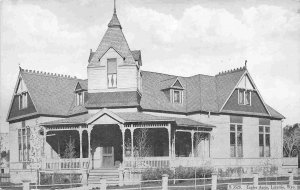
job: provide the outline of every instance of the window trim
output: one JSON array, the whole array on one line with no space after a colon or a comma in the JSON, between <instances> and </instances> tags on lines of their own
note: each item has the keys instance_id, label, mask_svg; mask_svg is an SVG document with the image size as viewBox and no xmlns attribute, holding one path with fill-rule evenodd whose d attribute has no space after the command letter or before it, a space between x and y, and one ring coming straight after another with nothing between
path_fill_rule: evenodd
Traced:
<instances>
[{"instance_id":1,"label":"window trim","mask_svg":"<svg viewBox=\"0 0 300 190\"><path fill-rule=\"evenodd\" d=\"M243 89L239 88L238 91L238 104L241 105L251 106L252 104L252 90L247 89ZM250 97L249 101L249 104L246 104L246 92L249 92L249 99ZM240 103L240 91L243 91L243 103Z\"/></svg>"},{"instance_id":2,"label":"window trim","mask_svg":"<svg viewBox=\"0 0 300 190\"><path fill-rule=\"evenodd\" d=\"M230 139L232 137L230 137L232 132L234 132L235 136L235 145L234 143L235 149L234 156L231 155L231 148L232 144L231 143L231 139L229 140L230 142L230 157L233 158L243 158L244 156L244 150L243 146L244 146L243 128L243 124L241 123L230 123L229 132L230 134L229 135ZM241 149L241 156L238 155L238 133L241 133L242 134L241 147L242 151ZM234 125L234 131L231 130L231 125ZM241 131L238 131L238 126L241 126Z\"/></svg>"},{"instance_id":3,"label":"window trim","mask_svg":"<svg viewBox=\"0 0 300 190\"><path fill-rule=\"evenodd\" d=\"M107 61L106 66L107 82L107 88L109 89L113 89L117 88L118 84L117 76L118 70L117 72L118 68L118 59L116 58L108 58ZM110 60L115 60L116 62L116 73L108 73L108 61ZM109 86L110 82L109 84L109 75L112 75L112 78L115 74L116 77L115 86Z\"/></svg>"},{"instance_id":4,"label":"window trim","mask_svg":"<svg viewBox=\"0 0 300 190\"><path fill-rule=\"evenodd\" d=\"M29 126L23 126L17 130L18 132L18 161L21 162L29 162L30 160L30 155L31 145L30 141L31 131ZM23 135L23 130L25 131ZM24 143L25 141L25 145Z\"/></svg>"},{"instance_id":5,"label":"window trim","mask_svg":"<svg viewBox=\"0 0 300 190\"><path fill-rule=\"evenodd\" d=\"M85 97L85 91L80 91L76 92L75 96L76 100L76 106L84 105Z\"/></svg>"},{"instance_id":6,"label":"window trim","mask_svg":"<svg viewBox=\"0 0 300 190\"><path fill-rule=\"evenodd\" d=\"M28 92L23 92L19 94L18 93L19 105L19 110L22 110L28 108Z\"/></svg>"},{"instance_id":7,"label":"window trim","mask_svg":"<svg viewBox=\"0 0 300 190\"><path fill-rule=\"evenodd\" d=\"M258 142L259 146L259 157L262 158L270 158L271 156L271 130L270 125L259 125L258 128L259 135L261 135L262 133L263 137L263 153L262 151L263 155L261 157L260 153L260 145ZM265 152L265 148L267 147L266 142L266 136L269 135L269 155L267 156ZM260 127L263 127L263 131L261 133L259 130ZM269 132L266 132L266 128L269 128Z\"/></svg>"},{"instance_id":8,"label":"window trim","mask_svg":"<svg viewBox=\"0 0 300 190\"><path fill-rule=\"evenodd\" d=\"M173 89L171 89L171 99L172 101L170 102L177 104L182 104L183 102L183 90ZM175 92L179 92L179 102L175 102Z\"/></svg>"}]
</instances>

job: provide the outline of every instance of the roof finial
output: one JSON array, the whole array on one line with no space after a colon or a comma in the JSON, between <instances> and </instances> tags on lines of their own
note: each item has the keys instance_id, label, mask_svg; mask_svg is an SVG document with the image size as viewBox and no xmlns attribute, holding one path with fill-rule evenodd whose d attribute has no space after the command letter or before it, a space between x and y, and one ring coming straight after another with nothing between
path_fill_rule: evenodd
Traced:
<instances>
[{"instance_id":1,"label":"roof finial","mask_svg":"<svg viewBox=\"0 0 300 190\"><path fill-rule=\"evenodd\" d=\"M245 60L245 68L247 68L247 60Z\"/></svg>"},{"instance_id":2,"label":"roof finial","mask_svg":"<svg viewBox=\"0 0 300 190\"><path fill-rule=\"evenodd\" d=\"M116 0L114 0L114 14L116 14Z\"/></svg>"}]
</instances>

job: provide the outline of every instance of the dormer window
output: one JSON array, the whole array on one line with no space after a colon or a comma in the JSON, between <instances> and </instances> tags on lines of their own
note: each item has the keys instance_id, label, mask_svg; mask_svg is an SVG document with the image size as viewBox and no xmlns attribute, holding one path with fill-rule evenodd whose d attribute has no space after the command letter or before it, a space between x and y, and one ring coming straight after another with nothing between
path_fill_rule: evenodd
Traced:
<instances>
[{"instance_id":1,"label":"dormer window","mask_svg":"<svg viewBox=\"0 0 300 190\"><path fill-rule=\"evenodd\" d=\"M85 104L84 103L84 92L82 91L78 92L76 92L76 104L77 106Z\"/></svg>"},{"instance_id":2,"label":"dormer window","mask_svg":"<svg viewBox=\"0 0 300 190\"><path fill-rule=\"evenodd\" d=\"M238 101L240 105L249 105L250 107L251 103L251 91L249 90L243 89L239 89L238 92Z\"/></svg>"},{"instance_id":3,"label":"dormer window","mask_svg":"<svg viewBox=\"0 0 300 190\"><path fill-rule=\"evenodd\" d=\"M108 88L116 88L117 86L117 59L115 58L111 58L113 59L108 59L107 62L107 82Z\"/></svg>"},{"instance_id":4,"label":"dormer window","mask_svg":"<svg viewBox=\"0 0 300 190\"><path fill-rule=\"evenodd\" d=\"M24 109L28 107L28 99L27 92L21 92L23 93L19 94L19 107L20 111L22 109Z\"/></svg>"},{"instance_id":5,"label":"dormer window","mask_svg":"<svg viewBox=\"0 0 300 190\"><path fill-rule=\"evenodd\" d=\"M183 95L182 90L171 90L173 91L172 95L173 103L182 103L183 101Z\"/></svg>"}]
</instances>

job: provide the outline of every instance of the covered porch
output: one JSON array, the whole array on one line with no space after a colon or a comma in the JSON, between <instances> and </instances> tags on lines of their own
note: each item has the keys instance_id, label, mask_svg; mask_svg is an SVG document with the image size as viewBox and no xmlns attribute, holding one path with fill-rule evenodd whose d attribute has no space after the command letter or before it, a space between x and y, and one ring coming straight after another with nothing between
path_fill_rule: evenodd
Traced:
<instances>
[{"instance_id":1,"label":"covered porch","mask_svg":"<svg viewBox=\"0 0 300 190\"><path fill-rule=\"evenodd\" d=\"M107 109L103 109L93 116L88 114L51 122L43 123L44 131L44 147L47 142L51 147L55 154L44 153L43 160L42 169L47 170L91 169L106 168L141 168L174 167L179 166L194 167L203 165L210 160L210 134L214 126L198 122L190 119L184 118L167 117L155 116L138 112L130 112L114 113ZM68 142L74 142L72 146L75 153L70 158L66 157ZM48 139L61 139L57 143ZM64 139L65 143L58 143Z\"/></svg>"}]
</instances>

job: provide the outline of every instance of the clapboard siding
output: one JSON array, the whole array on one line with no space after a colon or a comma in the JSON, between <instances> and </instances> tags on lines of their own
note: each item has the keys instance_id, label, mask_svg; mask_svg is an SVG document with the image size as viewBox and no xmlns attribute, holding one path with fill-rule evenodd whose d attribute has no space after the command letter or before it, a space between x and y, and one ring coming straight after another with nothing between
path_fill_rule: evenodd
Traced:
<instances>
[{"instance_id":1,"label":"clapboard siding","mask_svg":"<svg viewBox=\"0 0 300 190\"><path fill-rule=\"evenodd\" d=\"M107 88L107 80L106 67L98 67L96 68L88 68L88 90L91 91L96 90L103 89Z\"/></svg>"},{"instance_id":2,"label":"clapboard siding","mask_svg":"<svg viewBox=\"0 0 300 190\"><path fill-rule=\"evenodd\" d=\"M137 69L135 65L133 66L119 66L118 69L118 74L117 72L118 80L118 88L137 88Z\"/></svg>"},{"instance_id":3,"label":"clapboard siding","mask_svg":"<svg viewBox=\"0 0 300 190\"><path fill-rule=\"evenodd\" d=\"M108 90L107 83L107 59L113 58L117 58L117 88L112 91L124 90L123 91L127 89L128 90L137 89L138 84L137 79L138 81L137 75L138 77L138 67L135 65L128 65L124 64L123 58L112 48L110 48L104 55L100 60L100 66L96 67L88 67L88 87L89 92L97 92L106 91Z\"/></svg>"}]
</instances>

